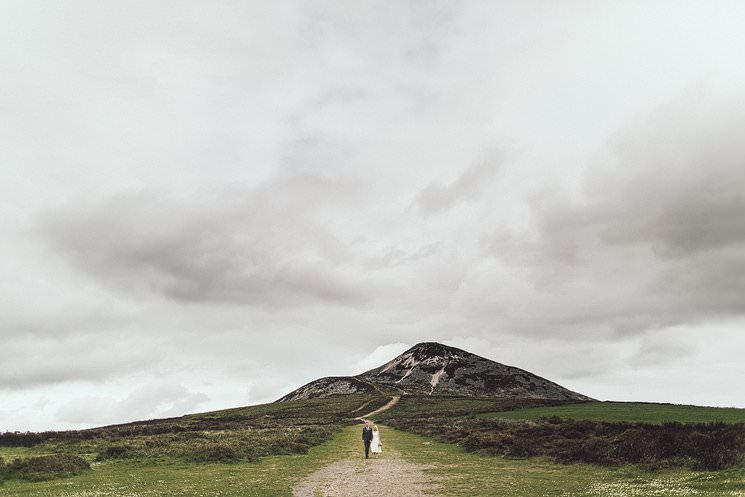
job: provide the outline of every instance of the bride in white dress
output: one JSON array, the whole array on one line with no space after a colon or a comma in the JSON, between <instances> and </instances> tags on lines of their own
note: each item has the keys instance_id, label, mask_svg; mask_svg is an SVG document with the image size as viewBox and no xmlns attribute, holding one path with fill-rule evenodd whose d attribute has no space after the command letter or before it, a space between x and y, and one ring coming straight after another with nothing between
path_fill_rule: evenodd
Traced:
<instances>
[{"instance_id":1,"label":"bride in white dress","mask_svg":"<svg viewBox=\"0 0 745 497\"><path fill-rule=\"evenodd\" d=\"M377 458L382 451L382 444L380 436L380 432L377 425L373 425L372 432L372 440L370 445L370 449L372 453L374 458Z\"/></svg>"}]
</instances>

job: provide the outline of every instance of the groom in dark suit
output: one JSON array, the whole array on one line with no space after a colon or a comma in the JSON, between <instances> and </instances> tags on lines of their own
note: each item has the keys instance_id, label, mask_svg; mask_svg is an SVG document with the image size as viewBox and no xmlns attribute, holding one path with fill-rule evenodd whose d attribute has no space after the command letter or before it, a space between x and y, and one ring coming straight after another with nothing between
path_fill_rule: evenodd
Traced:
<instances>
[{"instance_id":1,"label":"groom in dark suit","mask_svg":"<svg viewBox=\"0 0 745 497\"><path fill-rule=\"evenodd\" d=\"M373 436L373 432L369 425L369 421L365 420L365 425L362 431L362 439L364 443L365 458L369 458L369 451L371 443Z\"/></svg>"}]
</instances>

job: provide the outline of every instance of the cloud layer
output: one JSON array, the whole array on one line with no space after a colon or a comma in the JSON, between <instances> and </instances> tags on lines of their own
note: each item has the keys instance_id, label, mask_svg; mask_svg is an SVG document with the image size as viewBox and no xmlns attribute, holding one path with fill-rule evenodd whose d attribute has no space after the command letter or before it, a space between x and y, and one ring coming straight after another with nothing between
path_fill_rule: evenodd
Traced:
<instances>
[{"instance_id":1,"label":"cloud layer","mask_svg":"<svg viewBox=\"0 0 745 497\"><path fill-rule=\"evenodd\" d=\"M745 262L745 147L738 134L745 124L745 72L739 58L745 46L737 2L706 6L676 4L672 19L665 1L636 5L566 5L560 10L490 2L406 4L299 2L267 8L242 2L116 5L82 1L64 5L23 1L0 6L0 26L9 49L0 54L0 146L4 156L0 172L0 429L71 428L269 401L319 376L360 373L419 341L440 340L547 377L593 397L745 405L734 380L743 373L731 351L741 348Z\"/></svg>"},{"instance_id":2,"label":"cloud layer","mask_svg":"<svg viewBox=\"0 0 745 497\"><path fill-rule=\"evenodd\" d=\"M143 191L106 198L95 198L56 209L41 217L40 235L48 240L52 251L61 253L74 265L105 285L137 294L153 294L188 303L231 303L260 306L283 306L318 302L363 303L366 297L359 280L347 280L344 269L350 258L350 251L316 218L325 211L350 205L355 186L318 177L294 177L253 189L206 192L198 191L188 195L178 195L170 191Z\"/></svg>"}]
</instances>

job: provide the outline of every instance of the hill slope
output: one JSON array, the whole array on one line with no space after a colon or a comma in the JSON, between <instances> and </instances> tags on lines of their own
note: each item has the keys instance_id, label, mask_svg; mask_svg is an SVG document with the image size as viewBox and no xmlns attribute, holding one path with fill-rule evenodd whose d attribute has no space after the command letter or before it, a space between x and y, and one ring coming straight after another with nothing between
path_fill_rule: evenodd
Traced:
<instances>
[{"instance_id":1,"label":"hill slope","mask_svg":"<svg viewBox=\"0 0 745 497\"><path fill-rule=\"evenodd\" d=\"M281 398L278 402L327 397L340 394L379 392L389 394L418 395L486 396L497 398L563 400L571 401L592 400L586 396L569 390L553 382L521 369L501 364L460 349L433 342L425 342L416 345L384 365L356 376L321 378L305 385Z\"/></svg>"}]
</instances>

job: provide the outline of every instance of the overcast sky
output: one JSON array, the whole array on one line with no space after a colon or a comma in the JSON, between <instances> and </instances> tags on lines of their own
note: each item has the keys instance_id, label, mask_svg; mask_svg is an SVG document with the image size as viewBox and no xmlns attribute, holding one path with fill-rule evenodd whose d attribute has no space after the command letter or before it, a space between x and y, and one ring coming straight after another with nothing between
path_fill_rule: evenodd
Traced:
<instances>
[{"instance_id":1,"label":"overcast sky","mask_svg":"<svg viewBox=\"0 0 745 497\"><path fill-rule=\"evenodd\" d=\"M517 1L257 2L1 0L0 13L0 431L78 428L272 401L304 383L323 376L355 374L380 365L419 341L440 341L540 375L594 398L745 407L745 105L745 8L741 1Z\"/></svg>"}]
</instances>

